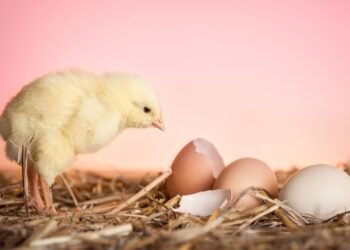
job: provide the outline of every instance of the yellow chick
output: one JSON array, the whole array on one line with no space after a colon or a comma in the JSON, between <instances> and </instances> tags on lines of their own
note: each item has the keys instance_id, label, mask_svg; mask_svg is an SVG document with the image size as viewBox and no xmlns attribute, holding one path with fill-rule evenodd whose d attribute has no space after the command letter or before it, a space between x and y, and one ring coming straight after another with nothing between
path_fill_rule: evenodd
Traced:
<instances>
[{"instance_id":1,"label":"yellow chick","mask_svg":"<svg viewBox=\"0 0 350 250\"><path fill-rule=\"evenodd\" d=\"M79 154L95 152L108 144L122 131L127 128L139 128L156 127L164 131L160 104L157 96L148 84L138 76L126 73L109 73L100 75L78 70L67 71L48 74L37 79L26 86L9 102L0 118L0 134L6 142L6 152L9 159L16 160L21 146L27 139L34 137L29 149L30 153L28 172L29 189L31 196L31 205L39 211L53 214L57 213L52 204L49 188L52 184L56 176L67 170L75 156ZM38 180L42 190L44 203L39 192Z\"/></svg>"}]
</instances>

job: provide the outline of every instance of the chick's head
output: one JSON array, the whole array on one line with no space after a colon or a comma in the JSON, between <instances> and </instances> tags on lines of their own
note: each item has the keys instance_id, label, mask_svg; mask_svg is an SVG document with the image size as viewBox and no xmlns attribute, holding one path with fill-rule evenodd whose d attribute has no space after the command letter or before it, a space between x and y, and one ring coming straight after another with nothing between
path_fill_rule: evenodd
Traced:
<instances>
[{"instance_id":1,"label":"chick's head","mask_svg":"<svg viewBox=\"0 0 350 250\"><path fill-rule=\"evenodd\" d=\"M111 73L106 75L107 80L112 83L115 88L114 96L117 102L118 108L122 114L123 119L126 127L142 128L155 127L164 130L164 123L163 123L161 106L157 95L154 91L143 79L138 76L126 73Z\"/></svg>"}]
</instances>

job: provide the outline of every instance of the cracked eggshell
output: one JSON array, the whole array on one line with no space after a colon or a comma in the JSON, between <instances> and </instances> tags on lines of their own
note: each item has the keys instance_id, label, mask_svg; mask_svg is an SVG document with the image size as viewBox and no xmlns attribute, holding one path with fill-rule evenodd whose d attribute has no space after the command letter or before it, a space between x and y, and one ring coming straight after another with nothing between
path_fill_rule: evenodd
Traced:
<instances>
[{"instance_id":1,"label":"cracked eggshell","mask_svg":"<svg viewBox=\"0 0 350 250\"><path fill-rule=\"evenodd\" d=\"M226 189L222 190L211 190L200 192L194 194L182 196L181 201L180 199L179 207L172 210L180 213L187 213L198 216L208 216L212 214L218 207L224 206L230 200L231 194L230 190Z\"/></svg>"},{"instance_id":2,"label":"cracked eggshell","mask_svg":"<svg viewBox=\"0 0 350 250\"><path fill-rule=\"evenodd\" d=\"M325 220L330 218L338 214L350 210L350 177L345 172L334 166L323 164L318 164L307 167L299 171L290 177L283 186L280 193L279 198L282 201L286 201L286 204L298 212L303 215L312 215L318 219Z\"/></svg>"},{"instance_id":3,"label":"cracked eggshell","mask_svg":"<svg viewBox=\"0 0 350 250\"><path fill-rule=\"evenodd\" d=\"M192 141L183 148L176 157L172 164L172 174L168 177L166 185L169 195L173 197L178 194L183 195L191 194L212 189L216 178L220 173L224 167L224 163L223 160L212 143L204 139L199 138Z\"/></svg>"},{"instance_id":4,"label":"cracked eggshell","mask_svg":"<svg viewBox=\"0 0 350 250\"><path fill-rule=\"evenodd\" d=\"M232 206L244 191L250 187L256 187L263 188L269 192L274 196L277 196L278 192L278 186L276 177L274 173L267 164L260 160L252 158L242 158L233 162L229 165L221 172L214 185L214 189L231 189L231 200L229 206ZM250 195L246 194L234 205L238 207L252 208L257 206L261 204L261 201Z\"/></svg>"}]
</instances>

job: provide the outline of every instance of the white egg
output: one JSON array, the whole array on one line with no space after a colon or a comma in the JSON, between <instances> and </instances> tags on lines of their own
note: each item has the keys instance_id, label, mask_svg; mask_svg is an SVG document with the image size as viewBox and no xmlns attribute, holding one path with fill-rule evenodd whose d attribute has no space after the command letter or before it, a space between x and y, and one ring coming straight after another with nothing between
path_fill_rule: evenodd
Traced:
<instances>
[{"instance_id":1,"label":"white egg","mask_svg":"<svg viewBox=\"0 0 350 250\"><path fill-rule=\"evenodd\" d=\"M289 178L283 186L279 196L279 200L286 201L286 204L298 212L303 215L312 215L319 219L324 220L328 219L336 215L350 210L350 177L343 171L333 166L322 164L318 164L307 167L299 171Z\"/></svg>"}]
</instances>

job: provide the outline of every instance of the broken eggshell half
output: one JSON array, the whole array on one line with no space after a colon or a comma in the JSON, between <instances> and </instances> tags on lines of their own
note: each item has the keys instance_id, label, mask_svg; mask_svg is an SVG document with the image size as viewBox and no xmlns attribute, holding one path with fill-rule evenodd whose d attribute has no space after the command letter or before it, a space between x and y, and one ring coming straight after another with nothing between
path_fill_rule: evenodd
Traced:
<instances>
[{"instance_id":1,"label":"broken eggshell half","mask_svg":"<svg viewBox=\"0 0 350 250\"><path fill-rule=\"evenodd\" d=\"M231 196L231 191L228 189L218 189L216 190L211 190L200 192L194 194L182 196L178 208L174 208L173 211L181 213L187 213L192 215L201 216L208 216L212 214L217 208L225 209L230 200Z\"/></svg>"},{"instance_id":2,"label":"broken eggshell half","mask_svg":"<svg viewBox=\"0 0 350 250\"><path fill-rule=\"evenodd\" d=\"M195 193L212 189L216 178L224 168L225 166L222 158L212 143L204 139L199 138L188 143L178 154L174 160L171 167L172 169L172 173L167 180L166 186L169 194L172 198L178 194L183 195L193 194Z\"/></svg>"}]
</instances>

